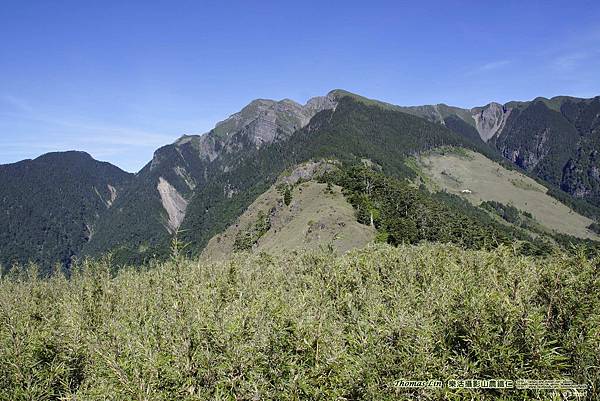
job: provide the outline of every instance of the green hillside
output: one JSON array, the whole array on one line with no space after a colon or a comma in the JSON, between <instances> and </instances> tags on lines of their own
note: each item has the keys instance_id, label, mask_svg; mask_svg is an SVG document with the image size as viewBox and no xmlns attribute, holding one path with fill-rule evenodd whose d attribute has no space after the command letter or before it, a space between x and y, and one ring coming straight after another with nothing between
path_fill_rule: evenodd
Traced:
<instances>
[{"instance_id":1,"label":"green hillside","mask_svg":"<svg viewBox=\"0 0 600 401\"><path fill-rule=\"evenodd\" d=\"M144 263L153 258L163 258L167 255L170 241L174 233L184 225L186 230L208 227L211 231L205 235L205 239L225 228L219 221L229 217L229 212L216 215L214 221L206 210L193 205L204 202L219 203L226 197L234 196L234 201L247 206L259 193L246 194L243 190L221 178L229 172L236 172L243 177L246 173L237 166L249 157L255 157L258 151L269 144L282 142L304 125L320 110L333 106L333 99L327 96L310 99L304 106L287 99L276 101L261 99L253 101L239 112L216 124L214 129L203 135L184 136L172 144L161 147L154 154L153 158L136 176L134 181L112 210L99 224L96 236L83 250L83 255L97 257L109 252L118 260L124 263ZM281 170L273 172L263 172L264 176L258 178L277 177ZM243 209L236 208L232 216L237 218Z\"/></svg>"},{"instance_id":2,"label":"green hillside","mask_svg":"<svg viewBox=\"0 0 600 401\"><path fill-rule=\"evenodd\" d=\"M342 194L340 187L314 182L310 176L308 181L298 179L288 180L295 171L281 179L267 191L259 196L237 220L223 232L212 238L202 252L202 257L212 260L223 260L231 257L240 250L251 250L256 253L265 252L272 254L284 254L294 251L313 249L328 249L342 253L354 248L361 248L374 240L375 228L358 222L355 216L355 211ZM285 201L285 191L289 191L289 205Z\"/></svg>"},{"instance_id":3,"label":"green hillside","mask_svg":"<svg viewBox=\"0 0 600 401\"><path fill-rule=\"evenodd\" d=\"M0 267L9 268L14 264L38 263L43 270L47 271L56 263L66 267L94 235L96 225L117 200L132 179L132 175L108 163L96 161L88 153L71 151L46 154L33 160L27 160L7 165L0 165Z\"/></svg>"},{"instance_id":4,"label":"green hillside","mask_svg":"<svg viewBox=\"0 0 600 401\"><path fill-rule=\"evenodd\" d=\"M565 205L547 195L548 189L529 177L515 170L509 170L477 153L468 151L462 152L447 152L433 152L429 154L420 156L418 160L421 172L429 179L433 189L444 190L463 197L475 205L479 205L483 201L495 201L512 205L518 209L530 213L535 221L549 231L554 231L582 238L588 238L598 240L598 236L587 228L594 221L575 212Z\"/></svg>"},{"instance_id":5,"label":"green hillside","mask_svg":"<svg viewBox=\"0 0 600 401\"><path fill-rule=\"evenodd\" d=\"M35 271L0 277L0 399L4 401L40 399L128 400L298 400L302 399L393 400L492 400L549 399L550 393L521 390L411 390L397 387L400 379L416 380L461 378L552 379L570 378L576 383L588 385L588 400L600 398L600 312L599 260L559 253L541 258L518 256L510 246L490 251L466 251L447 244L392 247L383 244L341 256L307 253L277 257L243 253L228 263L207 264L176 258L147 270L127 269L112 277L113 264L103 262L78 266L69 281L59 274L47 280L35 279Z\"/></svg>"}]
</instances>

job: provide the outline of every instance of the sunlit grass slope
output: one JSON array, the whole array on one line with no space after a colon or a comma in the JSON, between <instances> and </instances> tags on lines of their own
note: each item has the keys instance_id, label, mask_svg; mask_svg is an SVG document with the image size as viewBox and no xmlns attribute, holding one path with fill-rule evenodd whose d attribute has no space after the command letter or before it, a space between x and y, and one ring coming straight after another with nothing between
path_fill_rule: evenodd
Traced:
<instances>
[{"instance_id":1,"label":"sunlit grass slope","mask_svg":"<svg viewBox=\"0 0 600 401\"><path fill-rule=\"evenodd\" d=\"M254 252L266 251L270 254L280 254L295 250L305 250L325 248L328 246L341 253L350 249L362 247L373 240L376 234L373 227L357 222L354 209L343 196L340 186L333 186L329 190L326 184L308 181L291 188L292 199L290 205L285 205L275 185L258 197L238 219L235 224L231 225L226 231L212 238L202 253L203 257L214 260L222 260L234 254L234 242L240 232L255 224L261 213L269 217L269 228L257 241Z\"/></svg>"},{"instance_id":2,"label":"sunlit grass slope","mask_svg":"<svg viewBox=\"0 0 600 401\"><path fill-rule=\"evenodd\" d=\"M467 150L461 150L457 152L432 152L419 158L418 165L424 175L430 179L435 189L441 189L462 196L477 206L483 201L493 200L513 205L519 209L531 213L536 220L549 230L582 238L599 239L598 235L586 228L594 221L575 212L565 205L547 194L548 189L534 180L515 170L508 170L497 163L478 153Z\"/></svg>"},{"instance_id":3,"label":"sunlit grass slope","mask_svg":"<svg viewBox=\"0 0 600 401\"><path fill-rule=\"evenodd\" d=\"M450 245L423 245L415 246L373 246L341 256L311 253L292 254L275 258L262 254L241 254L231 261L205 265L177 258L145 271L123 270L112 278L108 262L86 265L69 280L57 275L47 280L5 276L0 281L0 399L8 401L45 399L82 400L309 400L539 399L522 391L400 390L395 385L398 379L501 378L567 378L590 385L590 396L600 397L600 284L598 260L588 260L583 256L558 254L540 259L518 256L512 248L502 247L493 251L465 251Z\"/></svg>"}]
</instances>

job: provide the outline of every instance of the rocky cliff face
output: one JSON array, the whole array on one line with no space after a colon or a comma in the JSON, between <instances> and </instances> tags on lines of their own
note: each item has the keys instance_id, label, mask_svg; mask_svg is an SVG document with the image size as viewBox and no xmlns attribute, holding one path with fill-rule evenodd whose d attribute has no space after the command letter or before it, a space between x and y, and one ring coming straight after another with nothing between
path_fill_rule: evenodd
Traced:
<instances>
[{"instance_id":1,"label":"rocky cliff face","mask_svg":"<svg viewBox=\"0 0 600 401\"><path fill-rule=\"evenodd\" d=\"M216 124L214 129L203 135L184 135L171 146L181 146L189 144L197 150L199 158L211 162L224 154L234 153L241 150L246 146L260 147L288 137L297 130L305 126L315 114L321 111L335 108L337 103L335 94L333 92L325 96L312 98L304 105L299 104L289 99L278 101L266 99L258 99L251 102L239 112ZM156 154L152 164L153 168L158 166Z\"/></svg>"},{"instance_id":2,"label":"rocky cliff face","mask_svg":"<svg viewBox=\"0 0 600 401\"><path fill-rule=\"evenodd\" d=\"M482 108L472 110L473 114L472 115L475 122L476 128L480 135L481 139L485 142L489 141L493 137L502 130L511 112L511 109L506 109L503 105L496 103L492 103Z\"/></svg>"}]
</instances>

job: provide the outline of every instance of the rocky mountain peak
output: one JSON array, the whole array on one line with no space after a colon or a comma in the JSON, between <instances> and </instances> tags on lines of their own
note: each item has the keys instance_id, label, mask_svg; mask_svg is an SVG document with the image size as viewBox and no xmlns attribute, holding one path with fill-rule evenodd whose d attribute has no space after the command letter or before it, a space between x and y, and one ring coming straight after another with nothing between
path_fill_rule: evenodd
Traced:
<instances>
[{"instance_id":1,"label":"rocky mountain peak","mask_svg":"<svg viewBox=\"0 0 600 401\"><path fill-rule=\"evenodd\" d=\"M313 115L321 111L330 109L334 109L337 105L337 100L334 95L330 92L327 96L314 97L308 100L304 107L307 111Z\"/></svg>"},{"instance_id":2,"label":"rocky mountain peak","mask_svg":"<svg viewBox=\"0 0 600 401\"><path fill-rule=\"evenodd\" d=\"M479 132L481 139L485 142L489 141L492 137L501 131L507 119L510 114L511 110L496 102L492 102L485 107L473 109L473 117L477 131Z\"/></svg>"},{"instance_id":3,"label":"rocky mountain peak","mask_svg":"<svg viewBox=\"0 0 600 401\"><path fill-rule=\"evenodd\" d=\"M312 98L304 105L288 98L277 101L269 99L256 99L252 101L238 112L231 115L226 119L217 123L213 129L204 135L183 135L173 145L177 147L192 146L196 149L201 158L211 161L218 157L221 151L230 152L240 148L242 142L252 144L257 147L288 137L295 131L305 126L315 114L323 110L336 108L338 95L332 91L328 95ZM153 160L152 169L157 166L159 160ZM161 155L155 154L155 159Z\"/></svg>"}]
</instances>

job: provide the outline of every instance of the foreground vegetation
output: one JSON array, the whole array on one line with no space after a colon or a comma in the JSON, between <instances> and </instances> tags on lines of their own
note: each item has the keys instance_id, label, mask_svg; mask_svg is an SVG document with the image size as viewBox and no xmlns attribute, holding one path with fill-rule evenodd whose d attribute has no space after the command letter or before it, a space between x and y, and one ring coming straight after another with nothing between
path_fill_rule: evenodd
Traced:
<instances>
[{"instance_id":1,"label":"foreground vegetation","mask_svg":"<svg viewBox=\"0 0 600 401\"><path fill-rule=\"evenodd\" d=\"M324 253L303 253L275 259L265 254L243 255L227 263L207 264L178 258L142 271L124 269L113 275L110 261L77 266L69 280L59 274L40 280L33 269L0 279L0 400L205 400L209 399L248 400L349 399L353 400L422 399L539 399L540 394L516 390L408 390L395 387L398 379L503 378L570 378L579 383L588 383L590 400L600 396L600 283L598 262L580 254L556 254L542 258L519 256L512 247L503 246L491 251L465 250L446 244L401 245L397 248L382 244L341 256Z\"/></svg>"}]
</instances>

